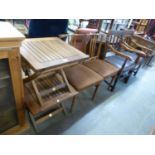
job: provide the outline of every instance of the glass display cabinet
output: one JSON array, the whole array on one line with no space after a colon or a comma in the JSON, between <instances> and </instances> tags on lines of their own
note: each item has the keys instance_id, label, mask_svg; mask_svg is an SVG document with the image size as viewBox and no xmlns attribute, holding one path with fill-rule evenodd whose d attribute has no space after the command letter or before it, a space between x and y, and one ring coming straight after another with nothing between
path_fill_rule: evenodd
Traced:
<instances>
[{"instance_id":1,"label":"glass display cabinet","mask_svg":"<svg viewBox=\"0 0 155 155\"><path fill-rule=\"evenodd\" d=\"M10 133L11 135L11 131L16 131L24 127L26 123L25 119L24 102L24 98L23 83L21 69L20 54L19 49L21 42L25 37L10 24L11 23L5 22L0 22L0 134Z\"/></svg>"}]
</instances>

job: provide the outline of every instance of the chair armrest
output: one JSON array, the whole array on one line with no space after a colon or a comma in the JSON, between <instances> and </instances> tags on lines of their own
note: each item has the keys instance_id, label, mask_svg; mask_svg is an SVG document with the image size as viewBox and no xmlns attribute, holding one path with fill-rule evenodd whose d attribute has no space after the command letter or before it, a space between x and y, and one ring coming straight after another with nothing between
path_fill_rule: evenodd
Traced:
<instances>
[{"instance_id":1,"label":"chair armrest","mask_svg":"<svg viewBox=\"0 0 155 155\"><path fill-rule=\"evenodd\" d=\"M122 48L124 49L135 53L142 57L146 57L146 56L145 52L138 50L129 45L125 42L122 42L121 45Z\"/></svg>"},{"instance_id":2,"label":"chair armrest","mask_svg":"<svg viewBox=\"0 0 155 155\"><path fill-rule=\"evenodd\" d=\"M131 40L132 43L141 48L144 50L146 50L150 52L152 52L152 49L149 48L140 44L133 40Z\"/></svg>"},{"instance_id":3,"label":"chair armrest","mask_svg":"<svg viewBox=\"0 0 155 155\"><path fill-rule=\"evenodd\" d=\"M132 58L125 54L121 52L120 52L113 47L112 45L108 45L108 46L111 50L111 51L117 55L118 55L128 60L132 61Z\"/></svg>"}]
</instances>

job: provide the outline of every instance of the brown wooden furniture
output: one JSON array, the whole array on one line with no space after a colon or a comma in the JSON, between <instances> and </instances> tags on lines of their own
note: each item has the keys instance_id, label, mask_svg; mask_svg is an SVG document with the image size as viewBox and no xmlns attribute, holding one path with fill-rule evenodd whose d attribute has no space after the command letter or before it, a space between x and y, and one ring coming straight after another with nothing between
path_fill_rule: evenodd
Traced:
<instances>
[{"instance_id":1,"label":"brown wooden furniture","mask_svg":"<svg viewBox=\"0 0 155 155\"><path fill-rule=\"evenodd\" d=\"M27 39L22 43L21 50L21 54L23 58L23 68L28 77L24 79L25 85L25 89L27 98L27 102L26 102L34 129L37 131L36 123L38 123L49 117L53 116L57 113L62 111L65 113L67 112L61 102L71 97L76 96L78 92L70 85L64 71L64 68L78 63L88 58L88 56L59 39L59 38L54 37L52 38L45 38Z\"/></svg>"},{"instance_id":2,"label":"brown wooden furniture","mask_svg":"<svg viewBox=\"0 0 155 155\"><path fill-rule=\"evenodd\" d=\"M137 33L138 34L144 34L149 21L148 19L135 19L132 21L132 25L133 25L135 30Z\"/></svg>"},{"instance_id":3,"label":"brown wooden furniture","mask_svg":"<svg viewBox=\"0 0 155 155\"><path fill-rule=\"evenodd\" d=\"M127 34L124 34L128 32L124 31L111 31L107 36L107 52L112 52L116 53L114 54L116 55L108 55L108 53L107 53L106 60L107 61L115 66L120 69L119 76L117 77L121 77L123 78L125 83L127 83L132 73L135 73L136 76L137 71L138 71L141 64L140 58L145 55L144 53L135 49L131 47L125 42L124 41L123 37Z\"/></svg>"},{"instance_id":4,"label":"brown wooden furniture","mask_svg":"<svg viewBox=\"0 0 155 155\"><path fill-rule=\"evenodd\" d=\"M92 99L94 99L97 91L99 87L101 80L102 82L102 77L98 74L84 65L82 64L77 64L79 65L74 65L76 66L66 68L65 71L67 78L73 87L78 91L82 91L87 88L92 86L96 86L95 90L93 94ZM75 47L85 53L88 53L86 52L87 48L87 44L88 44L90 40L93 35L92 35L74 34L72 35L61 35L60 38L61 38L71 45ZM73 112L75 106L72 109Z\"/></svg>"},{"instance_id":5,"label":"brown wooden furniture","mask_svg":"<svg viewBox=\"0 0 155 155\"><path fill-rule=\"evenodd\" d=\"M112 65L106 61L104 60L100 60L99 58L101 51L102 46L104 43L104 35L91 35L91 37L87 47L87 50L91 58L90 60L85 62L84 65L86 66L97 73L102 76L102 80L104 80L108 85L109 86L108 89L112 91L114 90L116 82L115 84L115 82L117 79L117 74L119 73L119 69ZM110 80L106 80L110 78L112 79Z\"/></svg>"},{"instance_id":6,"label":"brown wooden furniture","mask_svg":"<svg viewBox=\"0 0 155 155\"><path fill-rule=\"evenodd\" d=\"M131 39L130 44L131 46L138 49L143 51L146 54L145 61L144 65L149 65L155 54L155 42L147 39L139 35L134 35Z\"/></svg>"},{"instance_id":7,"label":"brown wooden furniture","mask_svg":"<svg viewBox=\"0 0 155 155\"><path fill-rule=\"evenodd\" d=\"M12 134L19 131L24 129L26 126L25 116L24 103L24 97L23 84L21 70L21 64L19 48L22 40L24 40L24 36L13 27L10 23L4 22L0 22L0 133L5 134Z\"/></svg>"},{"instance_id":8,"label":"brown wooden furniture","mask_svg":"<svg viewBox=\"0 0 155 155\"><path fill-rule=\"evenodd\" d=\"M109 77L111 77L111 79L110 83L106 82L109 84L109 88L111 88L112 89L114 85L113 84L114 81L118 72L118 69L112 65L106 62L107 61L99 60L98 58L100 54L102 45L103 43L103 36L101 35L96 34L96 35L72 34L74 35L68 35L67 38L68 43L77 48L78 48L85 53L89 54L90 58L90 59L86 61L82 64L79 66L75 66L66 70L66 74L71 84L79 91L81 91L92 85L96 85L96 87L95 91L93 95L93 100L94 98L96 93L101 81L102 81L108 78ZM92 71L91 72L90 74L86 73L88 72ZM85 85L86 83L87 81L87 85ZM98 79L97 77L98 75Z\"/></svg>"},{"instance_id":9,"label":"brown wooden furniture","mask_svg":"<svg viewBox=\"0 0 155 155\"><path fill-rule=\"evenodd\" d=\"M139 50L135 48L132 46L131 45L131 41L135 34L136 33L132 30L124 30L123 33L123 42L122 40L123 44L122 44L124 48L124 49L123 53L131 57L133 61L135 61L136 66L133 72L135 77L136 73L137 74L144 61L146 58L146 53L141 49L139 49Z\"/></svg>"}]
</instances>

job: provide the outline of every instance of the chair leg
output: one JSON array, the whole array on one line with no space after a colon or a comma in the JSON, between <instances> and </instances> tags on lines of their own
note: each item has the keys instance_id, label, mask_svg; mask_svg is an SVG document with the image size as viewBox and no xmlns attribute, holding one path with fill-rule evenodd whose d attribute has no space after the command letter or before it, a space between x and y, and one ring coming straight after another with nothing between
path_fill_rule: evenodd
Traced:
<instances>
[{"instance_id":1,"label":"chair leg","mask_svg":"<svg viewBox=\"0 0 155 155\"><path fill-rule=\"evenodd\" d=\"M110 83L108 87L108 90L111 91L112 87L112 85L116 77L117 76L113 76L111 79Z\"/></svg>"},{"instance_id":2,"label":"chair leg","mask_svg":"<svg viewBox=\"0 0 155 155\"><path fill-rule=\"evenodd\" d=\"M64 103L60 103L60 107L64 108L63 109L64 116L65 115L69 114L68 113L66 109L63 104Z\"/></svg>"},{"instance_id":3,"label":"chair leg","mask_svg":"<svg viewBox=\"0 0 155 155\"><path fill-rule=\"evenodd\" d=\"M146 58L143 68L145 66L150 66L150 63L154 56L153 56Z\"/></svg>"},{"instance_id":4,"label":"chair leg","mask_svg":"<svg viewBox=\"0 0 155 155\"><path fill-rule=\"evenodd\" d=\"M115 77L114 83L111 87L111 92L113 92L115 88L117 83L120 76L120 73L118 73Z\"/></svg>"},{"instance_id":5,"label":"chair leg","mask_svg":"<svg viewBox=\"0 0 155 155\"><path fill-rule=\"evenodd\" d=\"M134 76L136 76L142 64L140 64L135 72L134 71Z\"/></svg>"},{"instance_id":6,"label":"chair leg","mask_svg":"<svg viewBox=\"0 0 155 155\"><path fill-rule=\"evenodd\" d=\"M153 57L152 55L146 64L148 66L150 66L150 63L153 58Z\"/></svg>"},{"instance_id":7,"label":"chair leg","mask_svg":"<svg viewBox=\"0 0 155 155\"><path fill-rule=\"evenodd\" d=\"M77 96L74 96L72 100L71 110L70 110L72 114L74 112L76 105L76 100Z\"/></svg>"},{"instance_id":8,"label":"chair leg","mask_svg":"<svg viewBox=\"0 0 155 155\"><path fill-rule=\"evenodd\" d=\"M95 88L94 92L92 96L92 100L94 100L98 89L100 85L101 84L99 84L95 86Z\"/></svg>"},{"instance_id":9,"label":"chair leg","mask_svg":"<svg viewBox=\"0 0 155 155\"><path fill-rule=\"evenodd\" d=\"M124 83L127 84L131 75L133 71L131 70L130 70L127 77L124 78Z\"/></svg>"},{"instance_id":10,"label":"chair leg","mask_svg":"<svg viewBox=\"0 0 155 155\"><path fill-rule=\"evenodd\" d=\"M145 67L146 66L148 61L148 57L144 59L144 62L143 67Z\"/></svg>"}]
</instances>

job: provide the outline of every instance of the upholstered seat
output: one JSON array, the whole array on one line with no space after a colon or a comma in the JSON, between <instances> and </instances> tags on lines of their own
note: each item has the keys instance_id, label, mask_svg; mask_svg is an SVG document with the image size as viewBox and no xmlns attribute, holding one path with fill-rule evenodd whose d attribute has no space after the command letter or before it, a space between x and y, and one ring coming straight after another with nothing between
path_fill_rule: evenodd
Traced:
<instances>
[{"instance_id":1,"label":"upholstered seat","mask_svg":"<svg viewBox=\"0 0 155 155\"><path fill-rule=\"evenodd\" d=\"M72 86L79 91L84 89L95 84L97 84L103 79L100 75L86 67L86 66L79 64L70 68L67 68L65 71L68 81L70 82Z\"/></svg>"},{"instance_id":2,"label":"upholstered seat","mask_svg":"<svg viewBox=\"0 0 155 155\"><path fill-rule=\"evenodd\" d=\"M106 61L117 67L117 68L121 69L125 60L124 58L118 55L114 55L112 56L106 57ZM126 71L124 70L129 70L135 67L135 65L134 61L127 60L127 61L123 70Z\"/></svg>"},{"instance_id":3,"label":"upholstered seat","mask_svg":"<svg viewBox=\"0 0 155 155\"><path fill-rule=\"evenodd\" d=\"M133 59L131 60L137 61L135 60L139 57L138 56L136 53L132 53L128 51L124 51L123 53L131 57ZM143 59L143 57L140 57L139 61L140 63Z\"/></svg>"},{"instance_id":4,"label":"upholstered seat","mask_svg":"<svg viewBox=\"0 0 155 155\"><path fill-rule=\"evenodd\" d=\"M122 52L132 58L133 62L134 61L137 59L137 55L138 54L134 53L128 51L124 51Z\"/></svg>"},{"instance_id":5,"label":"upholstered seat","mask_svg":"<svg viewBox=\"0 0 155 155\"><path fill-rule=\"evenodd\" d=\"M116 75L119 70L120 69L116 67L105 61L97 59L93 60L92 60L86 63L85 62L85 66L86 66L102 76L104 78L111 76Z\"/></svg>"}]
</instances>

